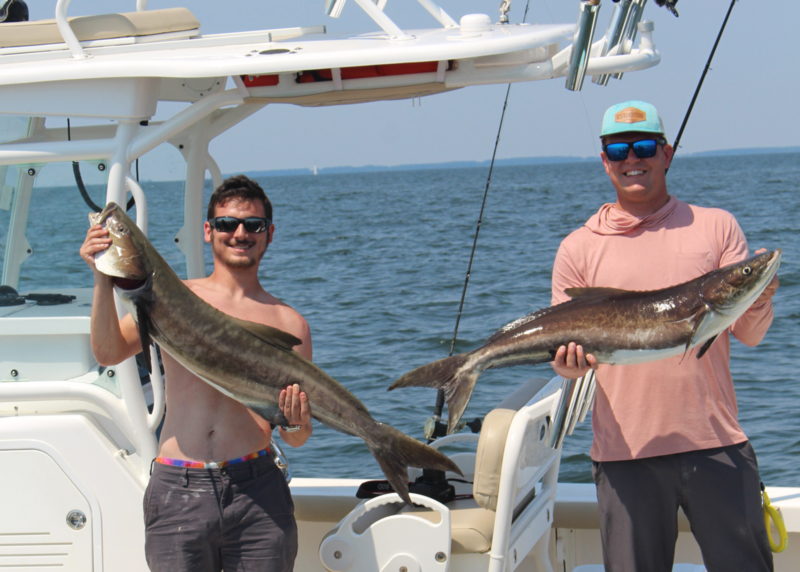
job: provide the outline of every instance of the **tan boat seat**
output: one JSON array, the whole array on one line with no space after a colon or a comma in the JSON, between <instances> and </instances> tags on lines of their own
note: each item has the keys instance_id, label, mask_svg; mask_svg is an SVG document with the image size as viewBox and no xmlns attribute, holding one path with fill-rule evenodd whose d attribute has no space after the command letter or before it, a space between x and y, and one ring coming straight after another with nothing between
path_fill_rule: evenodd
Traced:
<instances>
[{"instance_id":1,"label":"tan boat seat","mask_svg":"<svg viewBox=\"0 0 800 572\"><path fill-rule=\"evenodd\" d=\"M451 549L453 554L476 553L484 553L491 548L496 510L500 484L500 476L505 445L509 429L514 416L549 380L542 378L533 378L510 395L486 416L483 422L476 452L475 472L473 482L473 499L457 500L446 505L450 509L451 527ZM400 512L408 512L427 519L438 519L438 514L432 511L405 506Z\"/></svg>"},{"instance_id":2,"label":"tan boat seat","mask_svg":"<svg viewBox=\"0 0 800 572\"><path fill-rule=\"evenodd\" d=\"M71 27L79 41L84 41L146 36L199 29L200 23L187 8L175 8L68 18ZM0 24L0 48L57 44L64 44L64 39L59 30L55 19Z\"/></svg>"},{"instance_id":3,"label":"tan boat seat","mask_svg":"<svg viewBox=\"0 0 800 572\"><path fill-rule=\"evenodd\" d=\"M494 512L478 506L474 499L466 499L453 501L445 505L450 509L451 527L451 553L456 554L486 553L491 547L495 516ZM422 508L404 506L399 513L410 513L433 522L439 522L438 513Z\"/></svg>"},{"instance_id":4,"label":"tan boat seat","mask_svg":"<svg viewBox=\"0 0 800 572\"><path fill-rule=\"evenodd\" d=\"M507 447L508 434L515 416L527 430L532 427L542 442L546 422L543 416L553 407L553 399L534 404L530 410L519 413L550 380L534 379L523 385L485 417L474 458L474 472L470 475L471 454L456 454L466 478L473 478L473 498L453 501L445 506L424 496L410 494L417 506L408 506L395 495L380 496L364 501L343 518L335 528L322 538L319 549L320 562L330 572L368 572L376 570L440 570L449 555L485 559L490 550L509 551L508 538L516 523L525 534L540 536L527 539L521 555L524 559L530 551L536 549L539 558L544 558L548 542L538 543L539 539L549 537L555 490L553 483L558 466L556 455L546 451L537 472L517 484L516 492L510 490L508 482L503 483L503 499L509 491L517 501L513 506L503 506L501 512L509 521L496 521L496 511L501 490L500 474ZM509 465L516 481L522 461L520 457L522 441L515 440L509 451ZM536 450L545 449L546 445L533 441L530 445ZM532 493L541 486L541 495L535 498Z\"/></svg>"}]
</instances>

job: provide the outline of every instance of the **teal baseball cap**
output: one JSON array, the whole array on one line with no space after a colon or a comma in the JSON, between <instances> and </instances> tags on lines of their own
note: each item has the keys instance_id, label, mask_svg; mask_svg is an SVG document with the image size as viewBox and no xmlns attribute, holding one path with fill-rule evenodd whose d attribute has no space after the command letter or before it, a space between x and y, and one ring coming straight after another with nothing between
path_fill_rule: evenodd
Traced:
<instances>
[{"instance_id":1,"label":"teal baseball cap","mask_svg":"<svg viewBox=\"0 0 800 572\"><path fill-rule=\"evenodd\" d=\"M630 100L613 106L607 109L604 115L601 133L600 137L622 133L635 132L651 133L665 135L663 122L655 107L651 104L636 100Z\"/></svg>"}]
</instances>

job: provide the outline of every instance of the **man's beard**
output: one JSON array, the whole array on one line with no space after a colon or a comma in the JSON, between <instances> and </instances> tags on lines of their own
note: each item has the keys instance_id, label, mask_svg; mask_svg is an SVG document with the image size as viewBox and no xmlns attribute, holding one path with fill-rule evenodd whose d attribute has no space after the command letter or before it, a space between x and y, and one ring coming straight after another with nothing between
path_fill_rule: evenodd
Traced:
<instances>
[{"instance_id":1,"label":"man's beard","mask_svg":"<svg viewBox=\"0 0 800 572\"><path fill-rule=\"evenodd\" d=\"M236 269L247 269L252 267L258 264L258 261L247 258L239 258L231 260L225 260L225 263L228 267Z\"/></svg>"},{"instance_id":2,"label":"man's beard","mask_svg":"<svg viewBox=\"0 0 800 572\"><path fill-rule=\"evenodd\" d=\"M245 270L259 265L268 245L265 245L264 250L257 256L253 258L247 256L243 257L221 256L220 258L223 263L230 268L240 270ZM248 242L246 243L238 243L236 244L250 245L252 249L257 244ZM226 244L225 247L232 246Z\"/></svg>"}]
</instances>

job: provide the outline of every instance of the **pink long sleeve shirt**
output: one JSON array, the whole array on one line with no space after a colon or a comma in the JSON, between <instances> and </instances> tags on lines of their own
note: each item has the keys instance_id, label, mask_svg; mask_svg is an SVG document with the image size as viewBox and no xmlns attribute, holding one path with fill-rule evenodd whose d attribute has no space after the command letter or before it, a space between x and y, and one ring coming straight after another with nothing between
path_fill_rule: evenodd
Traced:
<instances>
[{"instance_id":1,"label":"pink long sleeve shirt","mask_svg":"<svg viewBox=\"0 0 800 572\"><path fill-rule=\"evenodd\" d=\"M680 356L638 365L600 365L597 372L598 384L592 418L594 438L590 456L596 461L616 461L650 457L736 444L748 440L737 420L738 408L729 366L730 339L727 329L717 339L702 359L695 359L696 351L684 358ZM747 241L734 217L726 211L689 205L672 196L663 208L648 217L635 217L607 203L582 227L570 234L560 245L553 268L552 299L553 305L570 300L563 290L572 287L612 287L633 290L655 290L686 282L710 271L748 258ZM758 345L771 324L773 315L771 301L755 304L729 328L735 337L748 346Z\"/></svg>"}]
</instances>

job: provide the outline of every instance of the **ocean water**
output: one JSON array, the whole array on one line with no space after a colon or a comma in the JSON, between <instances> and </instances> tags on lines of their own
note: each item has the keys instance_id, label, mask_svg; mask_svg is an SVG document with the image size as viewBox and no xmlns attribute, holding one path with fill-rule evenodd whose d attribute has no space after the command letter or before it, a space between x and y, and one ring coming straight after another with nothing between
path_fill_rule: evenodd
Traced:
<instances>
[{"instance_id":1,"label":"ocean water","mask_svg":"<svg viewBox=\"0 0 800 572\"><path fill-rule=\"evenodd\" d=\"M266 289L303 313L311 327L315 362L359 397L376 418L421 439L423 423L433 412L436 390L415 387L387 393L386 388L405 371L448 355L488 169L475 168L267 178L259 180L274 203L275 239L261 264L260 277ZM758 453L763 479L769 485L800 486L800 387L796 357L800 346L800 154L676 159L667 179L671 193L688 202L724 208L736 216L752 248L783 248L774 322L764 341L754 349L732 341L732 369L740 408L739 419ZM596 211L602 203L615 200L613 190L599 162L498 168L494 172L456 344L456 353L474 349L495 330L530 311L549 305L552 262L560 241ZM91 274L77 254L87 227L86 208L75 188L35 188L28 236L35 253L24 264L20 289L91 286ZM287 451L295 476L380 477L381 472L362 442L316 423L313 437L303 448ZM143 183L151 214L150 237L180 275L186 272L173 238L182 224L182 183ZM549 365L488 371L481 376L464 418L482 417L509 392L531 377L553 377ZM591 425L588 417L564 443L561 477L562 482L590 482ZM9 214L0 210L0 241L4 241ZM99 203L101 194L97 187L91 190Z\"/></svg>"}]
</instances>

